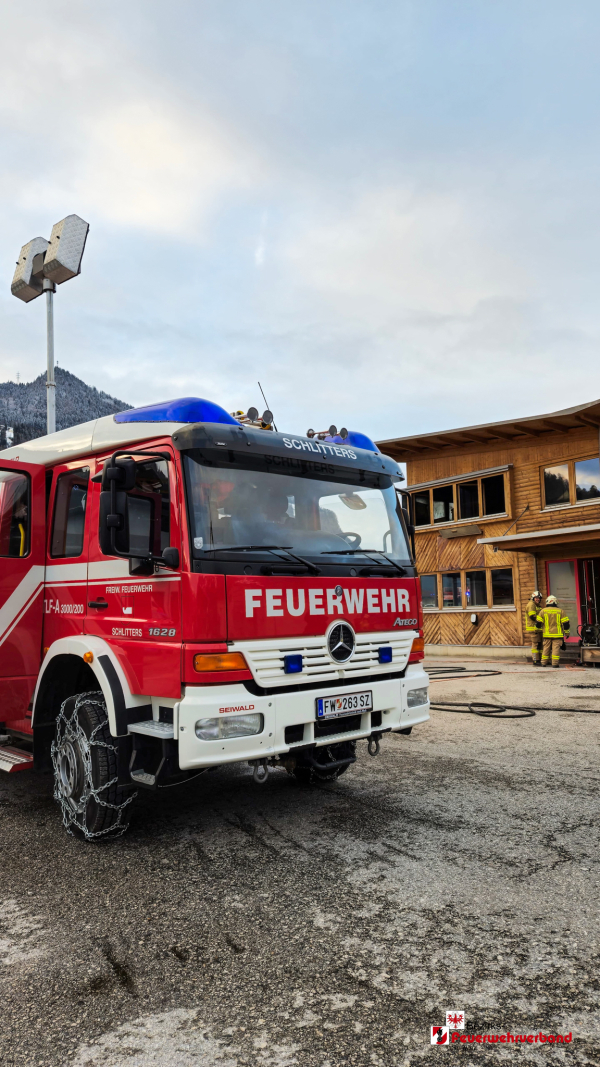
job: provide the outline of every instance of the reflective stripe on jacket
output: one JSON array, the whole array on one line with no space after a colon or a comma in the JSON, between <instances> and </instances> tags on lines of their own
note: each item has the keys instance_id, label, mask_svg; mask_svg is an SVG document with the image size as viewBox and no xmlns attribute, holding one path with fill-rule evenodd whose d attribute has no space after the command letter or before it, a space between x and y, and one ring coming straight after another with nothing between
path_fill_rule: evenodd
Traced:
<instances>
[{"instance_id":1,"label":"reflective stripe on jacket","mask_svg":"<svg viewBox=\"0 0 600 1067\"><path fill-rule=\"evenodd\" d=\"M568 616L564 615L559 607L546 607L541 610L537 616L538 629L543 629L543 638L562 638L565 634L569 636L570 626Z\"/></svg>"},{"instance_id":2,"label":"reflective stripe on jacket","mask_svg":"<svg viewBox=\"0 0 600 1067\"><path fill-rule=\"evenodd\" d=\"M536 621L539 610L533 599L530 599L526 607L526 632L530 633L537 631Z\"/></svg>"}]
</instances>

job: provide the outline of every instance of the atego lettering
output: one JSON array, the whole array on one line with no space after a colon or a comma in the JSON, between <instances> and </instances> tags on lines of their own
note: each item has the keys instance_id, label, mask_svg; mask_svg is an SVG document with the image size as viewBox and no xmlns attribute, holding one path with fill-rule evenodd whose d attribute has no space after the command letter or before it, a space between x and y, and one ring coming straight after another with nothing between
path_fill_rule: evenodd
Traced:
<instances>
[{"instance_id":1,"label":"atego lettering","mask_svg":"<svg viewBox=\"0 0 600 1067\"><path fill-rule=\"evenodd\" d=\"M306 590L274 588L245 590L245 614L247 619L264 614L268 617L280 617L284 616L299 617L306 615L317 616L367 614L404 614L410 612L409 591L404 589L374 587L344 589L340 595L335 589L312 587Z\"/></svg>"}]
</instances>

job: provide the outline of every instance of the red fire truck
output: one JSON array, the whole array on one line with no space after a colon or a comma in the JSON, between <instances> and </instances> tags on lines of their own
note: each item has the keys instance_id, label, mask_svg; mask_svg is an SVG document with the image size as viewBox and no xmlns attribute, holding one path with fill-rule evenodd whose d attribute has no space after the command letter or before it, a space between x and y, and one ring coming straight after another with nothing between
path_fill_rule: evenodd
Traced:
<instances>
[{"instance_id":1,"label":"red fire truck","mask_svg":"<svg viewBox=\"0 0 600 1067\"><path fill-rule=\"evenodd\" d=\"M218 765L248 761L257 781L266 781L270 767L281 767L303 783L335 779L355 761L357 742L365 739L372 755L387 731L406 732L428 718L428 679L422 667L423 643L419 585L410 548L410 530L399 491L399 466L361 433L287 435L201 399L186 398L101 418L0 452L0 769L50 771L66 830L92 840L125 832L135 791L174 785Z\"/></svg>"}]
</instances>

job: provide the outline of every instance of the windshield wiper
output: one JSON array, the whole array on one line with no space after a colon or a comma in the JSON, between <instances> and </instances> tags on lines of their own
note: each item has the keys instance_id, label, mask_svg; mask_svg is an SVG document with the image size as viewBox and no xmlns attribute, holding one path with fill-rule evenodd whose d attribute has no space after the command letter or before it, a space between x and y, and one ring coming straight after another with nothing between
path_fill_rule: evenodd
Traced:
<instances>
[{"instance_id":1,"label":"windshield wiper","mask_svg":"<svg viewBox=\"0 0 600 1067\"><path fill-rule=\"evenodd\" d=\"M218 545L204 550L207 551L223 551L221 550L232 551L263 550L265 551L282 550L287 550L287 546L269 545Z\"/></svg>"},{"instance_id":2,"label":"windshield wiper","mask_svg":"<svg viewBox=\"0 0 600 1067\"><path fill-rule=\"evenodd\" d=\"M375 550L368 551L363 549L334 550L328 550L319 554L326 554L347 555L362 554L381 566L385 565L375 558L372 553L382 556L390 566L394 567L402 575L406 574L405 568L395 562L382 552Z\"/></svg>"},{"instance_id":3,"label":"windshield wiper","mask_svg":"<svg viewBox=\"0 0 600 1067\"><path fill-rule=\"evenodd\" d=\"M252 550L259 551L268 551L275 555L278 552L286 552L292 558L308 569L310 573L316 574L320 574L319 568L314 564L310 562L303 557L291 551L291 546L265 545L251 545L239 546L220 546L217 548L208 549L207 551L219 551L223 550L230 551L248 551Z\"/></svg>"}]
</instances>

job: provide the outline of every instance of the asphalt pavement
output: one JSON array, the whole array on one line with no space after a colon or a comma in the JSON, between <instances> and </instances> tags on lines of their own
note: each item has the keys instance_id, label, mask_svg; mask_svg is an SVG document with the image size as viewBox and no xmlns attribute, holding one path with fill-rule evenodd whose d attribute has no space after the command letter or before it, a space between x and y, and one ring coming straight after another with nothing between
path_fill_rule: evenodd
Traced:
<instances>
[{"instance_id":1,"label":"asphalt pavement","mask_svg":"<svg viewBox=\"0 0 600 1067\"><path fill-rule=\"evenodd\" d=\"M443 1056L466 1063L600 1064L598 819L599 815L598 715L577 713L572 708L600 709L600 671L535 669L522 664L469 664L467 675L489 666L501 675L434 680L432 699L523 704L539 709L535 717L505 721L437 711L410 736L388 736L374 759L360 743L358 761L339 781L314 787L299 785L283 771L272 771L265 786L255 784L248 766L217 769L184 786L139 795L127 837L90 845L64 834L49 779L26 772L0 777L0 1061L4 1067L242 1067L319 1067L438 1064ZM466 1034L573 1034L571 1044L453 1044L446 1052L430 1045L430 1026L444 1024L447 1009L466 1014Z\"/></svg>"}]
</instances>

